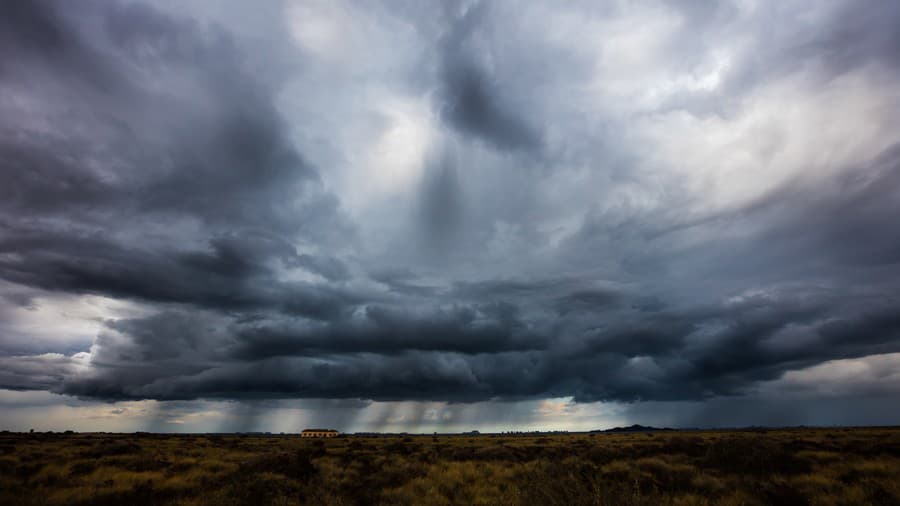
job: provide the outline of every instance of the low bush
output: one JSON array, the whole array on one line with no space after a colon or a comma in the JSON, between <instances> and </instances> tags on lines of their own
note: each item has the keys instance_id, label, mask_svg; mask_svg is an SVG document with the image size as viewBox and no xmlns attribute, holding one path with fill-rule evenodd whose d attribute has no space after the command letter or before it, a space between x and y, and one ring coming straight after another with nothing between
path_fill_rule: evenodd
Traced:
<instances>
[{"instance_id":1,"label":"low bush","mask_svg":"<svg viewBox=\"0 0 900 506\"><path fill-rule=\"evenodd\" d=\"M362 505L377 504L410 504L673 505L861 504L880 505L900 504L900 461L891 448L900 448L900 429L808 430L749 432L732 431L660 433L651 438L638 434L520 436L346 438L326 441L283 437L120 435L42 435L0 434L0 448L11 449L0 456L0 505L32 505L175 504L185 506L215 505L316 504Z\"/></svg>"}]
</instances>

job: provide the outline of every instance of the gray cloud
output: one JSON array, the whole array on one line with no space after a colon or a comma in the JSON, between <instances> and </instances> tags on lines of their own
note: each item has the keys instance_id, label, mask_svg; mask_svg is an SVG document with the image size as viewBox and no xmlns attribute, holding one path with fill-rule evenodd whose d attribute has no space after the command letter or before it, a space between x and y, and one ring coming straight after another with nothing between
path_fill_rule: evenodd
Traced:
<instances>
[{"instance_id":1,"label":"gray cloud","mask_svg":"<svg viewBox=\"0 0 900 506\"><path fill-rule=\"evenodd\" d=\"M368 27L350 41L328 40L329 20L286 14L271 34L291 57L250 51L253 44L240 29L138 3L87 2L77 10L64 3L40 1L4 6L0 25L0 234L0 314L18 319L44 293L102 297L128 306L131 312L105 318L85 355L23 355L12 323L4 326L1 389L44 390L87 398L180 400L301 398L475 402L567 397L580 401L700 402L747 395L785 375L833 361L900 351L898 304L900 140L891 128L898 48L891 29L900 12L890 5L860 9L846 2L817 8L807 26L792 9L766 3L751 11L726 3L711 12L692 2L651 2L634 7L651 29L635 32L631 11L573 3L571 13L546 6L484 3L396 12L376 5L341 3L342 21ZM826 155L808 148L820 126ZM323 24L308 34L307 19ZM350 77L370 75L369 85Z\"/></svg>"},{"instance_id":2,"label":"gray cloud","mask_svg":"<svg viewBox=\"0 0 900 506\"><path fill-rule=\"evenodd\" d=\"M79 366L84 364L83 357L72 357L49 353L40 355L24 356L8 356L0 357L0 363L3 367L0 376L0 388L12 390L49 390L58 388L65 378L74 374Z\"/></svg>"},{"instance_id":3,"label":"gray cloud","mask_svg":"<svg viewBox=\"0 0 900 506\"><path fill-rule=\"evenodd\" d=\"M453 23L442 41L441 56L442 61L441 76L443 87L442 91L445 102L442 111L451 125L462 132L484 140L500 149L535 149L540 142L538 133L518 115L512 105L504 100L503 92L510 87L498 77L490 75L483 67L477 55L486 49L479 42L479 32L488 28L486 19L491 4L478 2L466 9Z\"/></svg>"}]
</instances>

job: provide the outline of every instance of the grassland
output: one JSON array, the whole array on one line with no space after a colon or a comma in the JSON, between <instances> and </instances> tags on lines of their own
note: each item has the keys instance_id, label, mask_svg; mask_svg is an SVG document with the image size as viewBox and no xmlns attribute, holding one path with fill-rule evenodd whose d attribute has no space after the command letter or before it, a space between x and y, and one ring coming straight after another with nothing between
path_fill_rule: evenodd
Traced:
<instances>
[{"instance_id":1,"label":"grassland","mask_svg":"<svg viewBox=\"0 0 900 506\"><path fill-rule=\"evenodd\" d=\"M765 431L728 431L536 436L344 437L327 440L302 440L297 437L213 435L0 434L0 505L64 504L109 505L177 504L182 505L347 504L707 505L807 504L822 505L900 505L900 429L816 429Z\"/></svg>"}]
</instances>

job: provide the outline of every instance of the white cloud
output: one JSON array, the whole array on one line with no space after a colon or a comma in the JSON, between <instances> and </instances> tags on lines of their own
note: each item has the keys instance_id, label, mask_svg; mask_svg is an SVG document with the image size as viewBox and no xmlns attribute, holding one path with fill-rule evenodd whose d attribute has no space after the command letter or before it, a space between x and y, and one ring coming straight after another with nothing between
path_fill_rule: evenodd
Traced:
<instances>
[{"instance_id":1,"label":"white cloud","mask_svg":"<svg viewBox=\"0 0 900 506\"><path fill-rule=\"evenodd\" d=\"M700 210L709 212L740 208L787 183L796 182L819 184L842 172L858 170L900 139L900 119L892 111L900 109L900 92L888 81L884 80L880 67L869 67L862 72L839 77L823 86L803 71L763 86L742 100L733 114L697 116L681 109L647 116L636 123L648 143L647 162L656 177L674 176L694 195Z\"/></svg>"},{"instance_id":2,"label":"white cloud","mask_svg":"<svg viewBox=\"0 0 900 506\"><path fill-rule=\"evenodd\" d=\"M833 360L802 369L787 371L779 379L764 383L758 388L761 393L776 396L797 396L825 398L834 397L886 396L893 397L900 395L900 353L888 353L857 358Z\"/></svg>"}]
</instances>

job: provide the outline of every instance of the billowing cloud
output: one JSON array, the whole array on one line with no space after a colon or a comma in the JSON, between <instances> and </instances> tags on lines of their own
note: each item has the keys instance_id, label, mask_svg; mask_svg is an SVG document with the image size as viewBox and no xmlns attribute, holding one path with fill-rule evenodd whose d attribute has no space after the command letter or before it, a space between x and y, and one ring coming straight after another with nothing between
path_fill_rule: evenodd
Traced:
<instances>
[{"instance_id":1,"label":"billowing cloud","mask_svg":"<svg viewBox=\"0 0 900 506\"><path fill-rule=\"evenodd\" d=\"M48 391L85 400L267 403L289 398L372 406L418 402L404 420L417 426L459 416L459 403L515 403L535 416L588 416L590 402L613 403L619 415L644 420L643 406L663 406L681 423L738 402L776 405L801 393L823 406L836 396L896 394L893 363L900 348L900 232L895 223L900 211L900 48L895 29L900 10L890 4L861 7L847 0L802 6L773 2L722 2L712 10L692 2L482 3L396 5L297 1L255 11L238 3L226 12L196 4L17 2L0 8L0 359L0 389ZM180 408L170 419L188 421L195 411ZM371 424L396 427L394 412ZM880 374L892 381L875 389Z\"/></svg>"}]
</instances>

